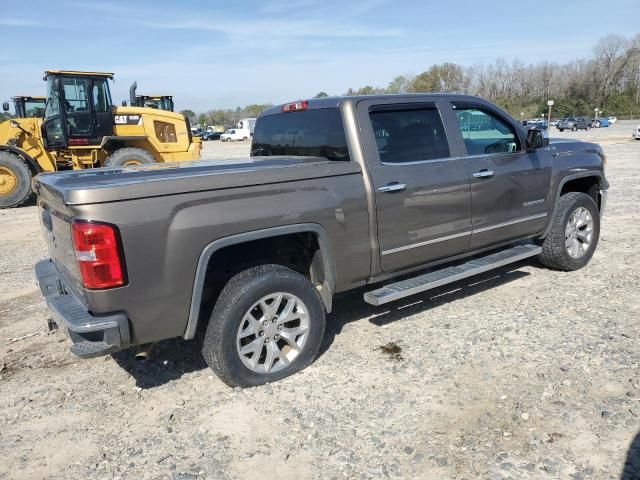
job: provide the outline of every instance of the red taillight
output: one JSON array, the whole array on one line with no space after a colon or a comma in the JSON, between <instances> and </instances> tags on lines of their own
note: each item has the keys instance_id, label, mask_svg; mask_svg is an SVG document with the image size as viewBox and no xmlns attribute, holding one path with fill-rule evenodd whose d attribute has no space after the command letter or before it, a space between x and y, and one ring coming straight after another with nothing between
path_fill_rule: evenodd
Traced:
<instances>
[{"instance_id":1,"label":"red taillight","mask_svg":"<svg viewBox=\"0 0 640 480\"><path fill-rule=\"evenodd\" d=\"M281 107L281 112L285 113L289 112L302 111L307 110L308 106L308 101L300 101L296 102L288 103Z\"/></svg>"},{"instance_id":2,"label":"red taillight","mask_svg":"<svg viewBox=\"0 0 640 480\"><path fill-rule=\"evenodd\" d=\"M120 257L116 227L110 225L80 221L72 221L72 234L74 251L84 286L89 289L104 289L124 285L125 277Z\"/></svg>"}]
</instances>

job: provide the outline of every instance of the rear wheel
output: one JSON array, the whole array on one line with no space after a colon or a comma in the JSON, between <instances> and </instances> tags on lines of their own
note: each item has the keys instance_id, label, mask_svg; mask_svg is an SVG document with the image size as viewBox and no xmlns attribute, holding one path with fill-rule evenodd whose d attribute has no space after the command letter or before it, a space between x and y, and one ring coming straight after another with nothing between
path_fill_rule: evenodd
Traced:
<instances>
[{"instance_id":1,"label":"rear wheel","mask_svg":"<svg viewBox=\"0 0 640 480\"><path fill-rule=\"evenodd\" d=\"M571 129L573 132L577 131L577 126L574 125Z\"/></svg>"},{"instance_id":2,"label":"rear wheel","mask_svg":"<svg viewBox=\"0 0 640 480\"><path fill-rule=\"evenodd\" d=\"M156 163L154 157L147 151L141 148L130 147L128 148L124 148L117 150L107 158L104 164L105 167L123 167Z\"/></svg>"},{"instance_id":3,"label":"rear wheel","mask_svg":"<svg viewBox=\"0 0 640 480\"><path fill-rule=\"evenodd\" d=\"M207 327L203 343L203 355L207 363L223 382L231 386L250 387L285 378L305 368L315 359L323 339L325 327L325 314L324 307L317 291L306 277L288 268L278 265L263 265L244 270L232 278L224 287L217 301Z\"/></svg>"},{"instance_id":4,"label":"rear wheel","mask_svg":"<svg viewBox=\"0 0 640 480\"><path fill-rule=\"evenodd\" d=\"M8 208L20 206L28 200L32 196L31 183L31 171L23 159L12 153L4 151L0 151L0 208Z\"/></svg>"}]
</instances>

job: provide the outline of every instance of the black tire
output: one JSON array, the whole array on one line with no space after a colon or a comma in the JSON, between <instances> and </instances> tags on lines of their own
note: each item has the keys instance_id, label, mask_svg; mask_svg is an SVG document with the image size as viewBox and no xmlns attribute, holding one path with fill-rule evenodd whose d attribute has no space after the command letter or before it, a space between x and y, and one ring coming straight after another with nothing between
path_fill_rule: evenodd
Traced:
<instances>
[{"instance_id":1,"label":"black tire","mask_svg":"<svg viewBox=\"0 0 640 480\"><path fill-rule=\"evenodd\" d=\"M574 132L577 131L578 127L577 129L577 126L574 126L570 129Z\"/></svg>"},{"instance_id":2,"label":"black tire","mask_svg":"<svg viewBox=\"0 0 640 480\"><path fill-rule=\"evenodd\" d=\"M141 148L129 147L117 150L106 159L104 165L106 167L121 167L156 163L152 154Z\"/></svg>"},{"instance_id":3,"label":"black tire","mask_svg":"<svg viewBox=\"0 0 640 480\"><path fill-rule=\"evenodd\" d=\"M546 266L555 269L566 271L573 271L584 267L591 259L598 243L600 230L600 213L596 204L590 195L579 192L570 192L560 197L553 216L550 230L542 245L543 249L539 257L541 262ZM566 227L572 213L580 207L585 207L589 212L593 220L593 237L588 249L582 257L574 258L569 255L565 244L566 240L565 235Z\"/></svg>"},{"instance_id":4,"label":"black tire","mask_svg":"<svg viewBox=\"0 0 640 480\"><path fill-rule=\"evenodd\" d=\"M32 174L30 169L23 159L12 153L5 151L0 151L0 208L12 208L17 207L27 202L32 196L31 184Z\"/></svg>"},{"instance_id":5,"label":"black tire","mask_svg":"<svg viewBox=\"0 0 640 480\"><path fill-rule=\"evenodd\" d=\"M559 129L560 132L563 132L565 130L563 129Z\"/></svg>"},{"instance_id":6,"label":"black tire","mask_svg":"<svg viewBox=\"0 0 640 480\"><path fill-rule=\"evenodd\" d=\"M323 339L326 323L324 306L318 292L306 277L288 268L278 265L268 264L247 269L237 274L225 285L215 305L204 336L202 351L205 361L222 381L232 387L251 387L279 380L302 370L312 363L317 355ZM309 317L309 325L308 336L298 356L287 366L277 372L261 373L255 372L247 367L242 361L236 345L238 332L245 315L256 302L266 296L278 292L293 294L305 304Z\"/></svg>"}]
</instances>

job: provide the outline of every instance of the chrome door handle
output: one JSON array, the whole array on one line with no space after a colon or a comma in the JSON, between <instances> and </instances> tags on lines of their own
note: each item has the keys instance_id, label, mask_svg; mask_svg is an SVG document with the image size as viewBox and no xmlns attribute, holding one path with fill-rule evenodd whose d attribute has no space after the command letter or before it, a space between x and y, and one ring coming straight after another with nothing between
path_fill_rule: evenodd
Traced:
<instances>
[{"instance_id":1,"label":"chrome door handle","mask_svg":"<svg viewBox=\"0 0 640 480\"><path fill-rule=\"evenodd\" d=\"M473 177L478 178L489 178L494 176L494 171L492 171L485 169L480 170L480 171L473 173Z\"/></svg>"},{"instance_id":2,"label":"chrome door handle","mask_svg":"<svg viewBox=\"0 0 640 480\"><path fill-rule=\"evenodd\" d=\"M402 191L406 189L407 185L396 182L393 182L378 188L379 193L380 192L393 192Z\"/></svg>"}]
</instances>

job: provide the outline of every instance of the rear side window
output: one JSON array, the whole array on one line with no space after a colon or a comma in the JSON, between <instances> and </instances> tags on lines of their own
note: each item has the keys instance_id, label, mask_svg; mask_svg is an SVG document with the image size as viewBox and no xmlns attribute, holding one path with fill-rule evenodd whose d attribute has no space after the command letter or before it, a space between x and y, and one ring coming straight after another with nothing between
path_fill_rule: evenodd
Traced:
<instances>
[{"instance_id":1,"label":"rear side window","mask_svg":"<svg viewBox=\"0 0 640 480\"><path fill-rule=\"evenodd\" d=\"M386 163L404 163L445 158L450 156L449 148L441 118L436 107L402 109L385 107L372 108L369 114L381 162Z\"/></svg>"},{"instance_id":2,"label":"rear side window","mask_svg":"<svg viewBox=\"0 0 640 480\"><path fill-rule=\"evenodd\" d=\"M503 120L491 112L475 108L456 107L455 112L460 130L465 144L468 155L476 155L496 153L509 153L521 150L519 139L513 127Z\"/></svg>"},{"instance_id":3,"label":"rear side window","mask_svg":"<svg viewBox=\"0 0 640 480\"><path fill-rule=\"evenodd\" d=\"M322 157L332 160L343 161L349 161L349 154L341 114L337 108L315 109L297 112L283 113L259 117L256 123L253 138L251 153L253 157L278 155L289 156L299 156Z\"/></svg>"}]
</instances>

